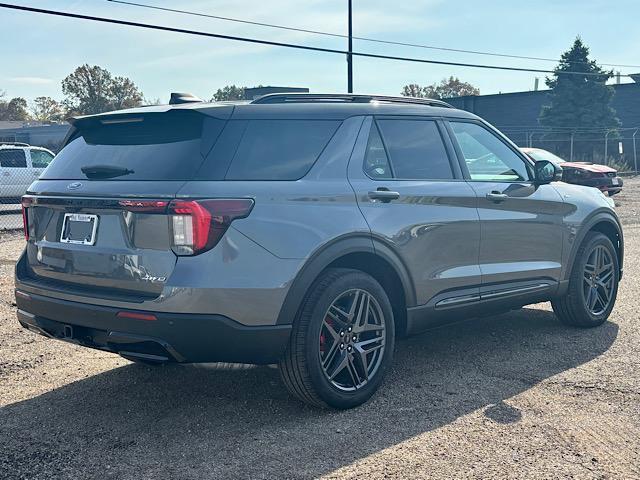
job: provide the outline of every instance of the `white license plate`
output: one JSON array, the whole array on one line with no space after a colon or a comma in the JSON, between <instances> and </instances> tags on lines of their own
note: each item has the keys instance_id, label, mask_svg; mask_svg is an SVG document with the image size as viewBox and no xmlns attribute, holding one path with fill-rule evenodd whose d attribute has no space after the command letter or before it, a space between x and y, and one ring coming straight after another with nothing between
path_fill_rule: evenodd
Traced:
<instances>
[{"instance_id":1,"label":"white license plate","mask_svg":"<svg viewBox=\"0 0 640 480\"><path fill-rule=\"evenodd\" d=\"M60 241L64 243L91 245L95 244L95 239L98 222L98 216L96 215L73 213L66 213L64 216L61 236Z\"/></svg>"},{"instance_id":2,"label":"white license plate","mask_svg":"<svg viewBox=\"0 0 640 480\"><path fill-rule=\"evenodd\" d=\"M612 185L619 185L619 179L617 178L613 178L612 181Z\"/></svg>"}]
</instances>

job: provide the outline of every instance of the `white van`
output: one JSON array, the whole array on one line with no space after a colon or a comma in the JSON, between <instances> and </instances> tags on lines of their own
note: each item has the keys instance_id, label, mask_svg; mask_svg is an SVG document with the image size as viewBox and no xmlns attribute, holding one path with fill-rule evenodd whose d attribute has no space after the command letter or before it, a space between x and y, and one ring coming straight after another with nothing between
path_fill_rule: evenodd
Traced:
<instances>
[{"instance_id":1,"label":"white van","mask_svg":"<svg viewBox=\"0 0 640 480\"><path fill-rule=\"evenodd\" d=\"M14 199L18 203L21 196L24 194L31 183L38 178L54 157L54 154L46 148L31 146L25 143L11 142L13 143L0 143L0 203L6 203Z\"/></svg>"}]
</instances>

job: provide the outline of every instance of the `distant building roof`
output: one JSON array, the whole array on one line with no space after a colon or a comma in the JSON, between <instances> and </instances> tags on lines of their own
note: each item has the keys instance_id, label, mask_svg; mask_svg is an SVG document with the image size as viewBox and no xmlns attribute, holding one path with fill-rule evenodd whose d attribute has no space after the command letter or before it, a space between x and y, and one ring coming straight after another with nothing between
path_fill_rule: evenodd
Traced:
<instances>
[{"instance_id":1,"label":"distant building roof","mask_svg":"<svg viewBox=\"0 0 640 480\"><path fill-rule=\"evenodd\" d=\"M466 110L482 117L499 128L506 129L513 127L539 127L538 119L542 106L549 103L549 90L530 91L471 96L465 96L443 99L457 108ZM636 83L612 84L615 91L611 104L621 122L623 127L633 127L640 126L640 84Z\"/></svg>"},{"instance_id":2,"label":"distant building roof","mask_svg":"<svg viewBox=\"0 0 640 480\"><path fill-rule=\"evenodd\" d=\"M27 122L21 121L0 121L0 129L9 129L20 128Z\"/></svg>"}]
</instances>

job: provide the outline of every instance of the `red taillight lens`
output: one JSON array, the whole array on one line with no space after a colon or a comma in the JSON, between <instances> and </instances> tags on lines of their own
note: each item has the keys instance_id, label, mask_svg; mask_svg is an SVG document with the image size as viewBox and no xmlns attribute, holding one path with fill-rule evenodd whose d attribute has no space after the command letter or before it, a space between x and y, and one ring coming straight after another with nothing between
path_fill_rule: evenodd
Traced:
<instances>
[{"instance_id":1,"label":"red taillight lens","mask_svg":"<svg viewBox=\"0 0 640 480\"><path fill-rule=\"evenodd\" d=\"M118 203L120 207L127 211L145 213L164 213L169 203L168 201L148 200L120 200Z\"/></svg>"},{"instance_id":2,"label":"red taillight lens","mask_svg":"<svg viewBox=\"0 0 640 480\"><path fill-rule=\"evenodd\" d=\"M32 203L32 199L29 197L22 197L21 201L22 207L23 229L26 242L29 240L29 233L28 210L29 207Z\"/></svg>"},{"instance_id":3,"label":"red taillight lens","mask_svg":"<svg viewBox=\"0 0 640 480\"><path fill-rule=\"evenodd\" d=\"M254 204L253 199L210 199L208 200L175 200L170 203L168 211L171 216L171 223L173 238L173 248L175 253L179 255L194 255L213 248L220 240L233 220L248 216Z\"/></svg>"}]
</instances>

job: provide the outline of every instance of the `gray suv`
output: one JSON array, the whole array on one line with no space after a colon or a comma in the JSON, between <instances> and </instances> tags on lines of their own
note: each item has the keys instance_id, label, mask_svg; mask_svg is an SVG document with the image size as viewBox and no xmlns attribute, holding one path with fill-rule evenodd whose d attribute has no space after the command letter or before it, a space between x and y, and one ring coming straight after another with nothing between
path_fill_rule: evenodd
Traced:
<instances>
[{"instance_id":1,"label":"gray suv","mask_svg":"<svg viewBox=\"0 0 640 480\"><path fill-rule=\"evenodd\" d=\"M209 362L278 363L284 382L293 395L316 406L347 408L362 404L377 390L392 360L396 338L451 321L506 311L537 302L551 301L559 320L570 325L590 328L606 321L613 308L622 271L623 237L620 223L608 199L596 189L557 182L562 170L549 162L533 163L500 133L478 117L435 100L359 95L273 94L242 104L208 104L175 94L171 104L76 118L65 146L23 199L26 248L16 267L16 296L19 323L36 333L119 354L136 362Z\"/></svg>"}]
</instances>

